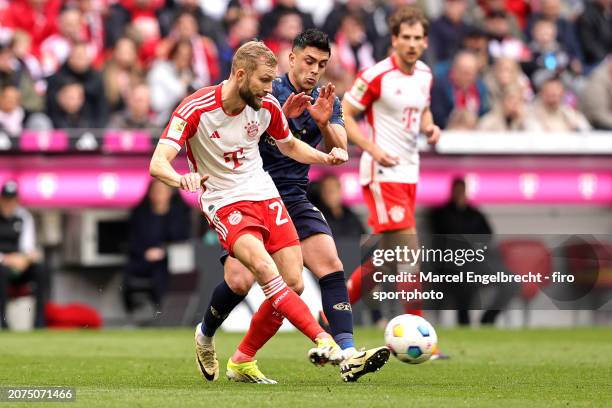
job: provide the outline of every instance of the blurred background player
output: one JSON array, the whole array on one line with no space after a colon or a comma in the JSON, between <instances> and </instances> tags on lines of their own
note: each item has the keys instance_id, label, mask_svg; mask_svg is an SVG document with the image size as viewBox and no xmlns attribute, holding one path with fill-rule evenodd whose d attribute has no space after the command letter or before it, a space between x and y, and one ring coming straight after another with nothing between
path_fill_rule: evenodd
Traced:
<instances>
[{"instance_id":1,"label":"blurred background player","mask_svg":"<svg viewBox=\"0 0 612 408\"><path fill-rule=\"evenodd\" d=\"M382 234L381 244L384 249L402 246L417 247L416 226L414 215L417 183L419 175L419 161L417 138L420 133L427 135L427 142L432 145L440 138L440 129L434 124L432 114L429 108L432 77L430 69L419 59L427 47L427 36L428 22L419 9L404 7L397 10L390 19L393 54L360 74L349 92L345 94L343 104L348 138L363 149L360 166L360 177L365 201L370 213L368 221L375 234ZM361 298L365 267L359 267L351 276L348 285L351 304ZM370 131L369 137L364 136L357 123L355 118L364 112L366 116ZM405 304L405 312L422 315L420 310L415 310L413 305ZM395 273L398 265L392 263L390 273Z\"/></svg>"},{"instance_id":2,"label":"blurred background player","mask_svg":"<svg viewBox=\"0 0 612 408\"><path fill-rule=\"evenodd\" d=\"M0 328L8 328L5 313L9 286L21 285L30 283L34 285L33 290L36 304L34 326L40 328L45 327L44 310L48 289L48 278L40 262L41 257L36 248L36 233L34 220L30 212L18 204L18 186L15 181L9 180L3 184L0 194Z\"/></svg>"},{"instance_id":3,"label":"blurred background player","mask_svg":"<svg viewBox=\"0 0 612 408\"><path fill-rule=\"evenodd\" d=\"M389 352L384 346L358 353L354 347L352 310L349 303L342 263L339 258L330 228L321 212L308 199L306 195L310 165L301 163L284 155L271 135L267 134L260 140L259 147L265 171L270 174L297 229L305 265L317 278L320 286L323 306L334 339L343 351L341 355L331 357L336 362L345 361L341 366L343 378L347 381L355 381L362 375L379 368L386 362ZM347 142L340 102L334 95L333 84L320 88L316 86L327 65L331 54L328 36L319 30L309 29L295 37L289 60L290 71L273 82L273 94L283 106L283 110L289 119L290 130L297 137L314 148L323 140L327 151L337 148L346 149ZM254 277L236 258L229 256L224 259L225 280L216 287L202 323L202 330L210 344L216 331L235 306L245 298L254 282ZM243 346L257 351L265 342ZM283 320L276 320L278 326L268 333L270 339L279 328ZM321 365L327 362L314 355L314 362Z\"/></svg>"},{"instance_id":4,"label":"blurred background player","mask_svg":"<svg viewBox=\"0 0 612 408\"><path fill-rule=\"evenodd\" d=\"M339 348L330 335L322 329L298 294L304 289L301 274L303 265L297 232L271 178L263 169L258 147L259 138L266 131L278 144L280 151L301 162L334 165L344 163L348 157L346 151L336 148L326 155L292 136L285 117L277 100L270 94L277 67L276 57L262 42L251 41L239 48L234 56L231 78L216 86L202 88L184 100L174 112L153 155L150 166L151 175L172 186L195 192L202 187L200 206L211 227L215 229L224 248L239 260L252 272L267 298L253 317L251 326L244 340L227 363L228 379L244 382L272 384L276 382L265 377L258 368L254 359L256 350L248 346L269 338L268 333L274 332L284 316L317 345L309 353L327 358ZM197 363L205 380L218 379L219 369L213 343L208 344L199 324L195 333ZM180 176L170 164L184 145L187 149L191 172Z\"/></svg>"}]
</instances>

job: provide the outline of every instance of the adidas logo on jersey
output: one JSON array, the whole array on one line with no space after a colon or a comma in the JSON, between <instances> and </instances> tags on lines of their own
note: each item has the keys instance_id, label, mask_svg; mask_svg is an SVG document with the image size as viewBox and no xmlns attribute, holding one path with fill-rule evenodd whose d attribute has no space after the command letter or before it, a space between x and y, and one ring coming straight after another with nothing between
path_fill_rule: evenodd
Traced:
<instances>
[{"instance_id":1,"label":"adidas logo on jersey","mask_svg":"<svg viewBox=\"0 0 612 408\"><path fill-rule=\"evenodd\" d=\"M219 139L220 137L220 136L217 130L216 130L210 135L210 139Z\"/></svg>"}]
</instances>

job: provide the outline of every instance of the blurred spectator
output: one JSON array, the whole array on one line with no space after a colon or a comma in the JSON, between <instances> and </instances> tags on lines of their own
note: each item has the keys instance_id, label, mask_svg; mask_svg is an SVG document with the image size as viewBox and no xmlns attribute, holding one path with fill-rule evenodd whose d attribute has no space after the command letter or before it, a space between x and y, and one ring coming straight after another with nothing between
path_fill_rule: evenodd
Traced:
<instances>
[{"instance_id":1,"label":"blurred spectator","mask_svg":"<svg viewBox=\"0 0 612 408\"><path fill-rule=\"evenodd\" d=\"M497 58L506 57L522 61L529 58L529 51L520 37L512 32L507 13L504 11L494 11L485 17L485 29L489 36L489 41L488 48L490 56L495 59Z\"/></svg>"},{"instance_id":2,"label":"blurred spectator","mask_svg":"<svg viewBox=\"0 0 612 408\"><path fill-rule=\"evenodd\" d=\"M118 0L108 8L104 29L105 35L105 48L113 48L119 39L127 34L126 30L130 27L136 32L140 40L150 42L156 43L160 36L160 29L155 12L161 7L163 0Z\"/></svg>"},{"instance_id":3,"label":"blurred spectator","mask_svg":"<svg viewBox=\"0 0 612 408\"><path fill-rule=\"evenodd\" d=\"M493 106L500 102L504 93L510 88L515 88L522 89L523 93L523 100L530 101L533 97L533 92L531 88L529 80L521 70L519 65L515 60L508 58L498 58L492 67L488 69L484 76L484 82L489 93L490 103Z\"/></svg>"},{"instance_id":4,"label":"blurred spectator","mask_svg":"<svg viewBox=\"0 0 612 408\"><path fill-rule=\"evenodd\" d=\"M192 15L196 21L198 29L198 33L213 40L217 47L223 43L225 35L222 25L216 20L205 14L200 5L198 0L166 0L164 7L158 10L157 15L160 27L161 36L165 37L169 35L178 17L184 13L188 13Z\"/></svg>"},{"instance_id":5,"label":"blurred spectator","mask_svg":"<svg viewBox=\"0 0 612 408\"><path fill-rule=\"evenodd\" d=\"M16 58L11 47L7 45L0 44L0 89L10 85L16 86L19 90L21 95L21 105L27 112L38 112L44 110L44 98L36 91L34 81L27 68L23 62Z\"/></svg>"},{"instance_id":6,"label":"blurred spectator","mask_svg":"<svg viewBox=\"0 0 612 408\"><path fill-rule=\"evenodd\" d=\"M362 0L348 0L345 2L336 1L332 9L327 16L321 29L328 34L330 38L335 38L342 24L343 19L347 15L353 15L361 22L362 30L367 38L367 41L373 44L377 41L378 33L375 25L374 16L371 9L367 9L366 1Z\"/></svg>"},{"instance_id":7,"label":"blurred spectator","mask_svg":"<svg viewBox=\"0 0 612 408\"><path fill-rule=\"evenodd\" d=\"M443 15L432 23L429 34L429 46L430 52L436 62L451 60L462 44L467 27L464 18L468 4L468 0L443 0L444 6Z\"/></svg>"},{"instance_id":8,"label":"blurred spectator","mask_svg":"<svg viewBox=\"0 0 612 408\"><path fill-rule=\"evenodd\" d=\"M246 42L256 38L259 31L259 21L255 14L242 12L228 27L227 43L232 50L233 51L237 50L240 46Z\"/></svg>"},{"instance_id":9,"label":"blurred spectator","mask_svg":"<svg viewBox=\"0 0 612 408\"><path fill-rule=\"evenodd\" d=\"M446 127L450 113L455 109L465 109L481 117L489 108L487 91L483 81L479 78L478 65L478 61L476 57L473 53L466 51L461 51L456 56L449 74L443 77L435 78L433 82L431 108L434 118L435 123L442 128Z\"/></svg>"},{"instance_id":10,"label":"blurred spectator","mask_svg":"<svg viewBox=\"0 0 612 408\"><path fill-rule=\"evenodd\" d=\"M38 95L37 96L42 105L43 100L42 96L46 89L46 83L40 62L37 57L32 54L31 41L30 35L26 32L17 29L13 34L11 47L14 55L17 60L26 67L34 83L34 89ZM37 109L38 112L44 110L44 106L41 106L41 109Z\"/></svg>"},{"instance_id":11,"label":"blurred spectator","mask_svg":"<svg viewBox=\"0 0 612 408\"><path fill-rule=\"evenodd\" d=\"M10 180L4 183L0 192L0 327L8 328L5 311L10 286L33 284L33 293L36 299L35 316L35 328L44 327L44 308L48 290L48 281L44 270L40 264L40 255L36 248L36 232L33 218L29 211L20 206L18 202L18 187L15 181Z\"/></svg>"},{"instance_id":12,"label":"blurred spectator","mask_svg":"<svg viewBox=\"0 0 612 408\"><path fill-rule=\"evenodd\" d=\"M469 203L466 191L466 184L464 178L455 178L452 182L451 189L450 200L443 206L433 211L431 219L432 230L434 234L491 234L492 230L487 219L484 214L475 207Z\"/></svg>"},{"instance_id":13,"label":"blurred spectator","mask_svg":"<svg viewBox=\"0 0 612 408\"><path fill-rule=\"evenodd\" d=\"M542 19L534 23L532 34L533 41L529 45L531 57L522 64L524 72L530 77L535 87L539 87L541 83L551 76L559 76L565 85L575 93L577 93L579 89L581 81L580 75L582 68L580 61L576 58L572 59L569 54L556 39L557 38L556 27L555 23L549 20Z\"/></svg>"},{"instance_id":14,"label":"blurred spectator","mask_svg":"<svg viewBox=\"0 0 612 408\"><path fill-rule=\"evenodd\" d=\"M347 206L343 204L342 189L340 181L336 175L328 174L321 179L318 184L320 208L335 237L346 237L360 239L360 236L366 232L358 216Z\"/></svg>"},{"instance_id":15,"label":"blurred spectator","mask_svg":"<svg viewBox=\"0 0 612 408\"><path fill-rule=\"evenodd\" d=\"M368 40L362 20L357 14L347 14L341 20L340 28L337 32L335 40L336 52L335 56L338 60L345 74L353 76L362 70L370 67L376 63L374 56L374 50L373 46Z\"/></svg>"},{"instance_id":16,"label":"blurred spectator","mask_svg":"<svg viewBox=\"0 0 612 408\"><path fill-rule=\"evenodd\" d=\"M612 57L609 57L596 68L592 71L585 83L580 100L581 110L596 129L605 130L612 130Z\"/></svg>"},{"instance_id":17,"label":"blurred spectator","mask_svg":"<svg viewBox=\"0 0 612 408\"><path fill-rule=\"evenodd\" d=\"M505 25L507 32L506 36L522 39L522 26L519 19L512 9L507 7L507 3L516 2L523 2L523 0L476 0L477 7L472 6L468 9L467 14L468 23L476 25L482 28L486 29L487 25L487 19L493 16L497 16L494 18L503 18L505 21Z\"/></svg>"},{"instance_id":18,"label":"blurred spectator","mask_svg":"<svg viewBox=\"0 0 612 408\"><path fill-rule=\"evenodd\" d=\"M602 61L608 54L612 52L612 0L592 0L586 4L583 14L576 20L578 36L581 43L584 56L585 63L592 66Z\"/></svg>"},{"instance_id":19,"label":"blurred spectator","mask_svg":"<svg viewBox=\"0 0 612 408\"><path fill-rule=\"evenodd\" d=\"M99 67L103 63L105 44L104 19L108 12L108 6L110 2L105 0L66 0L65 6L74 6L78 8L82 16L82 21L86 34L86 41L98 51L98 57L94 62L94 66Z\"/></svg>"},{"instance_id":20,"label":"blurred spectator","mask_svg":"<svg viewBox=\"0 0 612 408\"><path fill-rule=\"evenodd\" d=\"M116 113L112 116L108 127L115 129L154 129L158 126L152 120L150 105L150 92L149 87L145 84L140 84L131 88L127 95L126 104L126 109Z\"/></svg>"},{"instance_id":21,"label":"blurred spectator","mask_svg":"<svg viewBox=\"0 0 612 408\"><path fill-rule=\"evenodd\" d=\"M300 16L301 22L301 28L298 33L309 28L315 28L314 23L311 15L300 10L296 5L296 0L278 0L275 6L267 13L263 15L260 21L260 32L259 34L260 38L265 39L273 36L273 31L276 30L279 21L282 16L288 13L296 13Z\"/></svg>"},{"instance_id":22,"label":"blurred spectator","mask_svg":"<svg viewBox=\"0 0 612 408\"><path fill-rule=\"evenodd\" d=\"M50 115L54 128L65 129L93 128L92 118L93 114L85 104L85 92L82 84L77 81L73 80L64 83L57 92L56 97L57 109Z\"/></svg>"},{"instance_id":23,"label":"blurred spectator","mask_svg":"<svg viewBox=\"0 0 612 408\"><path fill-rule=\"evenodd\" d=\"M168 119L174 109L184 97L203 86L197 79L192 69L193 54L193 50L190 42L183 40L175 43L170 51L169 60L161 59L155 61L147 76L147 80L151 93L151 104L153 111L157 113L156 123L163 123Z\"/></svg>"},{"instance_id":24,"label":"blurred spectator","mask_svg":"<svg viewBox=\"0 0 612 408\"><path fill-rule=\"evenodd\" d=\"M551 78L542 84L536 99L528 109L528 115L533 122L537 123L540 131L549 132L561 132L586 131L591 129L590 125L584 115L573 108L564 102L565 88L561 80L557 78Z\"/></svg>"},{"instance_id":25,"label":"blurred spectator","mask_svg":"<svg viewBox=\"0 0 612 408\"><path fill-rule=\"evenodd\" d=\"M93 43L88 42L86 28L83 22L83 18L80 12L77 8L66 8L60 13L58 24L58 32L48 37L41 43L40 50L40 59L42 70L44 76L49 76L55 73L68 57L72 48L74 43L82 43L87 44L87 50L90 55L92 62L97 58L99 51Z\"/></svg>"},{"instance_id":26,"label":"blurred spectator","mask_svg":"<svg viewBox=\"0 0 612 408\"><path fill-rule=\"evenodd\" d=\"M277 25L269 37L263 37L266 45L277 55L284 49L291 48L293 39L304 29L300 14L294 11L286 11L281 14L277 20Z\"/></svg>"},{"instance_id":27,"label":"blurred spectator","mask_svg":"<svg viewBox=\"0 0 612 408\"><path fill-rule=\"evenodd\" d=\"M157 56L165 58L169 56L170 51L175 44L180 41L185 41L191 43L192 53L191 68L199 84L196 89L202 86L206 86L217 83L220 73L219 62L219 58L216 45L210 38L203 36L198 33L197 21L193 15L187 12L184 12L178 15L173 27L172 31L169 36L160 42L157 52Z\"/></svg>"},{"instance_id":28,"label":"blurred spectator","mask_svg":"<svg viewBox=\"0 0 612 408\"><path fill-rule=\"evenodd\" d=\"M496 104L492 105L492 109L480 119L477 128L484 131L525 131L532 130L535 126L529 120L527 116L523 91L520 87L507 87L500 96Z\"/></svg>"},{"instance_id":29,"label":"blurred spectator","mask_svg":"<svg viewBox=\"0 0 612 408\"><path fill-rule=\"evenodd\" d=\"M477 27L468 27L464 36L462 49L472 52L477 58L478 62L479 72L483 72L484 70L489 64L490 57L489 56L488 41L488 36L485 31Z\"/></svg>"},{"instance_id":30,"label":"blurred spectator","mask_svg":"<svg viewBox=\"0 0 612 408\"><path fill-rule=\"evenodd\" d=\"M64 84L77 82L81 84L84 91L83 118L88 118L77 121L72 120L70 123L78 123L82 120L86 120L90 127L99 128L105 127L108 117L108 107L106 99L103 81L101 73L91 67L91 56L88 52L88 46L83 42L74 44L67 61L48 81L47 100L47 113L55 124L55 118L59 118L64 116L66 112L59 105L59 99L57 94ZM77 91L72 91L72 96L76 95Z\"/></svg>"},{"instance_id":31,"label":"blurred spectator","mask_svg":"<svg viewBox=\"0 0 612 408\"><path fill-rule=\"evenodd\" d=\"M110 110L116 111L124 108L126 96L133 87L144 81L145 77L138 58L136 45L133 40L127 37L123 37L117 41L112 55L107 61L103 70L103 76L106 99Z\"/></svg>"},{"instance_id":32,"label":"blurred spectator","mask_svg":"<svg viewBox=\"0 0 612 408\"><path fill-rule=\"evenodd\" d=\"M257 37L259 30L259 20L254 14L245 12L240 12L237 18L228 23L227 41L222 44L219 49L219 55L221 70L221 78L225 78L228 77L231 69L231 62L235 51L244 43ZM283 59L279 57L279 62L283 61Z\"/></svg>"},{"instance_id":33,"label":"blurred spectator","mask_svg":"<svg viewBox=\"0 0 612 408\"><path fill-rule=\"evenodd\" d=\"M126 311L131 314L137 306L134 294L142 291L147 292L156 310L160 310L163 299L168 286L167 244L172 242L185 240L189 238L189 208L182 200L177 191L158 180L153 180L149 186L146 196L132 211L129 221L129 243L128 262L124 271L123 290L123 298Z\"/></svg>"},{"instance_id":34,"label":"blurred spectator","mask_svg":"<svg viewBox=\"0 0 612 408\"><path fill-rule=\"evenodd\" d=\"M532 35L533 27L538 20L545 19L554 23L556 27L556 36L557 41L569 54L571 59L576 59L580 61L582 58L582 53L576 32L573 22L562 16L562 0L539 0L539 11L532 13L529 18L525 32L529 41L533 40Z\"/></svg>"},{"instance_id":35,"label":"blurred spectator","mask_svg":"<svg viewBox=\"0 0 612 408\"><path fill-rule=\"evenodd\" d=\"M0 130L1 130L11 135L16 136L20 135L25 117L24 109L20 105L20 91L14 86L9 86L0 89Z\"/></svg>"},{"instance_id":36,"label":"blurred spectator","mask_svg":"<svg viewBox=\"0 0 612 408\"><path fill-rule=\"evenodd\" d=\"M465 249L473 249L474 241L479 241L483 244L489 242L486 262L482 265L488 274L498 270L506 270L499 263L497 252L490 243L493 232L485 215L474 206L469 203L466 191L466 184L463 178L457 178L452 181L450 201L443 206L432 210L429 214L429 221L434 238L432 242L440 248ZM444 285L444 290L449 296L451 303L446 305L449 309L456 309L458 322L461 325L470 325L469 309L475 306L479 309L484 305L474 305L473 301L477 299L478 287L463 282ZM490 307L481 317L481 324L493 324L501 309L506 307L520 286L508 285L496 287L497 293ZM437 270L437 273L458 273L457 266L450 262L445 263L433 263L432 268ZM512 286L512 290L508 290L507 286Z\"/></svg>"},{"instance_id":37,"label":"blurred spectator","mask_svg":"<svg viewBox=\"0 0 612 408\"><path fill-rule=\"evenodd\" d=\"M8 9L8 13L5 17L5 21L0 22L0 26L4 26L14 30L20 30L29 33L32 39L32 48L33 54L39 57L39 48L42 42L48 37L57 31L57 17L62 6L63 0L14 0Z\"/></svg>"},{"instance_id":38,"label":"blurred spectator","mask_svg":"<svg viewBox=\"0 0 612 408\"><path fill-rule=\"evenodd\" d=\"M472 130L476 129L478 122L478 116L472 112L465 109L454 109L451 113L447 123L446 130L452 130L461 131Z\"/></svg>"}]
</instances>

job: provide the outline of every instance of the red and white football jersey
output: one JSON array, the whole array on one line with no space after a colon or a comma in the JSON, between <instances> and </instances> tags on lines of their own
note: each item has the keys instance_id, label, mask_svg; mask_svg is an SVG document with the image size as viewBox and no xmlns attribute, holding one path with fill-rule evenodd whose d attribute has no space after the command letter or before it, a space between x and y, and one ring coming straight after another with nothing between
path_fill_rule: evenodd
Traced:
<instances>
[{"instance_id":1,"label":"red and white football jersey","mask_svg":"<svg viewBox=\"0 0 612 408\"><path fill-rule=\"evenodd\" d=\"M239 114L231 115L224 111L221 100L222 84L216 86L203 88L184 99L174 112L158 143L169 145L179 150L186 146L188 161L191 170L202 175L206 174L210 176L200 197L200 204L204 213L211 219L219 208L240 201L259 201L279 197L276 187L268 173L263 170L258 144L260 137L265 131L278 142L288 142L292 137L286 119L278 102L272 95L265 95L261 109L257 111L247 105Z\"/></svg>"},{"instance_id":2,"label":"red and white football jersey","mask_svg":"<svg viewBox=\"0 0 612 408\"><path fill-rule=\"evenodd\" d=\"M419 174L419 158L417 144L417 137L419 133L422 113L430 104L430 93L432 82L432 73L425 63L417 61L414 72L409 74L401 70L395 60L395 56L391 56L360 73L349 92L344 97L355 107L365 112L369 130L369 138L384 151L399 156L400 160L399 164L393 167L382 167L367 152L363 152L360 163L360 178L362 186L374 182L418 183Z\"/></svg>"}]
</instances>

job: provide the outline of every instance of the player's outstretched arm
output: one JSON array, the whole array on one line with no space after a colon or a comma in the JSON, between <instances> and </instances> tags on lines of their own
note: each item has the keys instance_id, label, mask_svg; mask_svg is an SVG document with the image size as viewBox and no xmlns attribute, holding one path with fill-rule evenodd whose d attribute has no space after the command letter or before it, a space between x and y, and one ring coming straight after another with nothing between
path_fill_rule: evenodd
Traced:
<instances>
[{"instance_id":1,"label":"player's outstretched arm","mask_svg":"<svg viewBox=\"0 0 612 408\"><path fill-rule=\"evenodd\" d=\"M349 140L369 153L381 166L389 167L397 165L399 161L399 157L388 153L384 151L371 141L366 138L362 133L355 118L362 112L345 98L343 101L342 106L344 113L345 126L348 139Z\"/></svg>"},{"instance_id":2,"label":"player's outstretched arm","mask_svg":"<svg viewBox=\"0 0 612 408\"><path fill-rule=\"evenodd\" d=\"M331 152L326 154L295 138L291 138L289 141L282 143L276 143L281 153L301 163L308 164L315 164L338 165L344 163L348 160L348 155L345 150L338 148L334 148Z\"/></svg>"},{"instance_id":3,"label":"player's outstretched arm","mask_svg":"<svg viewBox=\"0 0 612 408\"><path fill-rule=\"evenodd\" d=\"M208 176L201 177L198 173L189 173L182 175L175 171L171 164L178 152L175 148L164 144L158 144L153 154L150 164L149 170L151 176L156 178L168 185L174 187L178 187L187 191L194 192L200 188Z\"/></svg>"}]
</instances>

